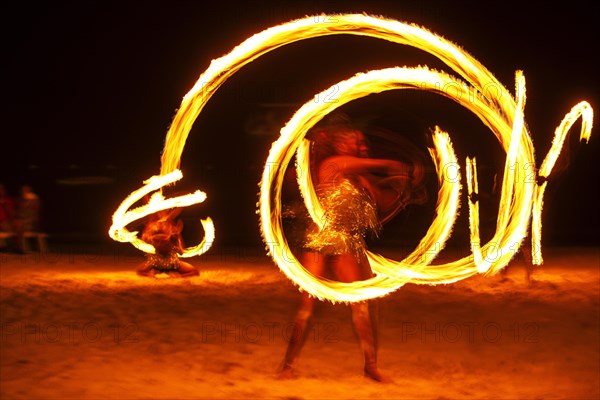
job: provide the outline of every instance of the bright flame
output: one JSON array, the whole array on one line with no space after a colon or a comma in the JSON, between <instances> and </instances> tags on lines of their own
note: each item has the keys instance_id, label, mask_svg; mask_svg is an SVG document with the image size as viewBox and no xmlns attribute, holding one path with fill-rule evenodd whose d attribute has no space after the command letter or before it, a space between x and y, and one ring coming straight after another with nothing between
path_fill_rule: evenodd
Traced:
<instances>
[{"instance_id":1,"label":"bright flame","mask_svg":"<svg viewBox=\"0 0 600 400\"><path fill-rule=\"evenodd\" d=\"M535 182L519 181L517 165L535 168L533 144L523 118L525 81L522 73L517 72L517 101L486 68L456 45L418 26L361 14L311 16L269 28L247 39L224 56L213 61L184 98L167 133L162 159L161 176L152 178L148 183L177 171L184 146L194 121L210 98L225 81L245 65L266 53L283 45L310 38L336 34L350 34L373 37L416 47L437 57L462 77L463 81L425 67L413 68L391 68L359 74L320 93L324 97L333 93L337 94L336 102L308 102L301 107L282 130L280 138L273 143L263 172L259 205L263 238L269 247L269 253L282 271L304 290L319 298L334 301L359 301L387 294L408 282L420 284L450 283L481 272L496 273L507 264L517 252L527 232L532 212L534 228L539 225L544 186L534 188ZM393 89L427 90L449 98L471 111L491 130L507 153L496 232L491 241L483 245L478 244L478 209L470 204L472 246L475 256L440 265L430 264L440 252L450 234L459 208L460 172L448 135L436 129L432 154L440 184L436 214L431 226L415 251L401 262L391 261L380 255L367 253L376 276L370 280L352 283L342 283L316 279L305 270L293 255L282 232L280 197L285 169L297 151L298 167L307 172L308 155L305 137L308 130L327 114L343 104L367 95ZM145 251L135 232L128 232L124 226L136 219L128 213L138 214L137 209L126 212L142 188L126 199L114 215L110 234L115 240L128 241ZM589 138L592 124L591 107L583 105L569 114L562 123L553 148L560 149L564 135L579 115L583 115L582 137ZM312 218L318 223L322 211L307 173L299 175L301 190ZM477 192L475 165L467 161L469 193ZM550 171L554 162L549 154L540 174ZM141 207L144 216L155 211ZM154 191L167 184L156 182ZM161 207L167 207L161 199Z\"/></svg>"},{"instance_id":2,"label":"bright flame","mask_svg":"<svg viewBox=\"0 0 600 400\"><path fill-rule=\"evenodd\" d=\"M389 293L411 280L427 279L427 275L418 271L415 266L426 266L439 253L451 231L457 214L461 187L455 175L458 171L449 174L448 166L459 169L448 135L436 128L433 134L434 147L431 152L436 168L440 185L438 200L438 214L416 251L402 263L395 263L382 256L368 252L369 261L376 276L368 280L351 283L343 283L317 279L305 269L292 253L285 240L282 227L280 203L282 183L287 164L270 160L288 159L295 153L294 146L284 145L289 136L296 137L296 143L302 143L298 153L298 163L297 168L301 171L307 171L308 161L306 141L295 132L291 127L295 119L301 119L304 113L315 113L314 102L307 102L296 114L282 131L282 136L273 145L266 164L272 167L264 169L261 184L260 200L261 226L265 241L269 245L270 254L282 270L291 280L316 297L333 301L352 301L381 296ZM323 212L313 187L310 183L310 174L298 173L301 192L307 204L311 204L309 212L317 224L322 225L320 217ZM381 83L377 73L382 71L372 71L368 80ZM274 179L275 185L272 202L270 187ZM419 265L413 264L419 260L425 261ZM352 83L349 79L348 84L348 88L352 89Z\"/></svg>"},{"instance_id":3,"label":"bright flame","mask_svg":"<svg viewBox=\"0 0 600 400\"><path fill-rule=\"evenodd\" d=\"M551 148L541 166L538 174L542 181L536 189L533 208L532 229L532 263L540 266L543 262L541 251L541 217L543 202L543 196L547 182L546 180L551 172L563 146L567 134L574 123L581 117L582 121L581 123L580 140L584 140L588 142L591 135L591 131L593 119L593 110L588 102L582 101L573 107L557 127Z\"/></svg>"},{"instance_id":4,"label":"bright flame","mask_svg":"<svg viewBox=\"0 0 600 400\"><path fill-rule=\"evenodd\" d=\"M470 237L471 249L473 256L475 265L480 273L489 270L489 263L484 264L483 258L480 247L479 220L479 203L477 197L479 193L477 177L477 172L475 159L466 158L466 176L469 198L470 198L469 207L469 219Z\"/></svg>"},{"instance_id":5,"label":"bright flame","mask_svg":"<svg viewBox=\"0 0 600 400\"><path fill-rule=\"evenodd\" d=\"M200 191L172 198L166 199L158 191L152 195L148 203L139 207L129 210L131 206L148 194L181 179L182 175L181 171L176 170L168 174L160 176L154 176L144 182L144 186L130 194L121 204L113 216L113 223L109 231L110 237L117 241L130 243L137 248L146 253L154 254L155 250L153 246L138 238L138 231L130 232L125 228L129 224L158 211L180 207L184 207L203 202L206 198L206 194ZM185 249L179 257L192 257L206 252L214 240L214 226L210 218L200 221L206 234L203 240L199 245Z\"/></svg>"},{"instance_id":6,"label":"bright flame","mask_svg":"<svg viewBox=\"0 0 600 400\"><path fill-rule=\"evenodd\" d=\"M307 131L324 116L346 103L355 99L386 90L424 88L452 99L470 110L477 116L509 146L514 135L521 144L513 154L512 158L520 162L533 162L533 151L523 151L524 138L529 138L522 124L512 126L484 96L469 98L456 91L444 91L441 87L464 87L463 83L444 73L421 68L391 68L359 74L347 80L336 84L338 98L336 102L324 103L308 102L301 107L282 130L280 137L272 146L262 178L260 204L262 231L272 257L286 275L304 289L317 297L337 301L358 301L387 294L408 282L428 284L449 283L481 272L469 257L444 265L429 265L442 249L451 231L459 205L460 189L460 171L448 136L437 129L433 137L436 151L432 153L438 174L440 186L435 220L415 251L401 262L394 262L380 255L368 253L371 266L377 275L369 280L351 283L342 283L316 279L293 257L282 233L279 201L285 170L294 153L298 149L298 169L308 171L307 145L300 146ZM526 232L521 222L528 221L533 195L533 188L521 188L514 179L507 179L511 186L503 193L504 203L508 205L509 215L520 215L524 218L516 220L506 217L504 226L499 226L495 236L497 243L488 243L480 248L488 257L486 271L497 271L507 264L515 253L505 251L522 240ZM308 174L299 174L300 188L313 219L319 224L318 216L323 214ZM332 93L330 87L318 95ZM272 193L271 186L274 182L274 189Z\"/></svg>"}]
</instances>

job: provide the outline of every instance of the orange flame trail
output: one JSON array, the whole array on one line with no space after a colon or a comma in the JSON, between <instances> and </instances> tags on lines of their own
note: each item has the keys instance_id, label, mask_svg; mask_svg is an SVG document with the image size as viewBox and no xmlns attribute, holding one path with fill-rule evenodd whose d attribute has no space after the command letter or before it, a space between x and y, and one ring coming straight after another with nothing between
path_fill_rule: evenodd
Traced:
<instances>
[{"instance_id":1,"label":"orange flame trail","mask_svg":"<svg viewBox=\"0 0 600 400\"><path fill-rule=\"evenodd\" d=\"M259 208L263 239L269 247L269 253L282 271L302 289L319 298L334 301L359 301L388 294L408 282L423 284L449 283L480 273L495 273L507 265L518 250L528 231L533 214L533 247L539 245L541 210L545 183L538 187L535 182L519 181L515 164L535 169L534 148L523 117L525 80L520 70L516 73L517 95L516 101L486 68L459 47L421 27L388 19L359 14L311 16L269 28L247 39L223 57L214 60L183 99L166 136L160 175L146 181L153 189L140 189L127 198L115 213L110 233L115 240L128 241L144 251L148 247L124 227L140 216L153 212L148 208L126 211L133 204L130 197L139 192L157 190L173 181L160 179L178 171L181 155L193 123L209 99L227 79L244 66L262 55L283 45L305 39L334 34L349 34L373 37L418 48L438 58L458 74L460 78L426 68L391 68L366 72L336 84L318 95L337 94L337 102L315 102L311 99L300 108L281 131L281 136L273 143L262 175ZM435 219L415 251L404 260L397 262L369 252L368 257L376 276L370 280L352 283L341 283L315 279L293 256L281 229L281 210L280 197L285 169L296 152L298 167L307 171L308 156L304 137L307 131L327 114L343 104L368 95L394 89L426 90L447 97L471 111L491 130L507 153L496 232L490 242L480 245L478 230L478 206L469 203L472 257L466 257L450 263L437 265L431 264L443 247L450 234L458 211L461 186L459 165L453 151L449 135L436 128L432 153L440 185ZM540 177L545 179L551 171L567 131L580 115L583 120L581 137L587 140L591 133L593 114L588 103L582 102L567 115L557 130L553 146L540 170ZM308 174L299 174L301 190L312 218L318 223L322 212ZM475 160L467 160L467 182L470 195L477 192ZM206 250L212 242L212 223L203 223L206 236L202 247ZM168 207L167 200L157 196L154 205L156 210Z\"/></svg>"},{"instance_id":2,"label":"orange flame trail","mask_svg":"<svg viewBox=\"0 0 600 400\"><path fill-rule=\"evenodd\" d=\"M547 183L547 179L559 155L564 143L567 134L574 123L581 117L582 121L580 135L580 140L584 140L588 142L591 135L591 131L593 119L593 110L588 102L582 101L573 107L569 113L564 118L556 129L555 134L551 148L541 166L538 175L544 181L536 187L536 191L533 208L532 231L532 259L534 264L541 265L543 261L541 251L541 215L543 203L543 196Z\"/></svg>"},{"instance_id":3,"label":"orange flame trail","mask_svg":"<svg viewBox=\"0 0 600 400\"><path fill-rule=\"evenodd\" d=\"M126 229L126 225L158 211L179 207L184 207L202 202L206 199L206 194L200 191L166 200L158 191L152 195L148 204L129 210L131 206L148 194L182 178L182 171L176 170L168 174L153 177L144 182L145 186L131 193L121 204L113 216L113 223L109 231L110 237L117 241L129 242L137 248L146 253L154 254L155 250L153 246L137 237L138 232L130 232ZM199 255L207 251L214 238L214 230L211 218L200 221L205 231L204 240L196 246L184 249L180 257L184 258Z\"/></svg>"}]
</instances>

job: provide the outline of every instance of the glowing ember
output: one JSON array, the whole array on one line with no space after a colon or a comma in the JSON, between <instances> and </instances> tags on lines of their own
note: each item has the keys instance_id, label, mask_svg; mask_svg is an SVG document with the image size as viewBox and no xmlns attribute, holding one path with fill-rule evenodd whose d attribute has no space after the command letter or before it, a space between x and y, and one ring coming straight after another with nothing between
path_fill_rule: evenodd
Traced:
<instances>
[{"instance_id":1,"label":"glowing ember","mask_svg":"<svg viewBox=\"0 0 600 400\"><path fill-rule=\"evenodd\" d=\"M415 47L436 56L459 75L460 79L426 68L392 68L367 72L338 83L318 95L337 94L336 102L315 102L311 99L301 107L281 131L281 137L273 144L263 171L259 207L262 233L271 255L281 270L302 289L319 298L334 301L358 301L387 294L410 282L421 284L449 283L480 273L494 273L506 266L519 249L526 235L533 214L533 246L536 262L541 263L539 247L541 211L545 182L538 186L533 182L519 180L517 165L535 169L534 148L523 117L525 101L525 82L522 72L516 72L517 96L516 101L496 78L477 61L457 46L421 27L396 21L359 14L313 16L272 27L249 38L224 56L213 61L184 98L167 134L160 175L147 181L147 186L131 194L114 214L110 234L115 240L128 241L143 251L153 251L136 234L125 229L126 225L143 216L172 206L176 199L195 203L203 200L202 193L166 200L158 196L146 206L127 211L130 206L145 194L158 189L178 179L163 179L178 171L181 155L192 124L210 98L226 80L245 65L264 54L283 45L304 39L335 34L350 34L368 36ZM496 231L491 240L483 245L479 243L477 202L469 203L472 255L450 263L437 265L430 264L442 249L451 232L459 206L461 172L448 135L436 128L434 135L434 148L430 150L437 172L440 187L435 217L429 229L413 253L401 262L389 260L380 255L369 253L368 257L376 276L370 280L351 283L340 283L316 279L306 271L293 255L282 232L280 198L285 170L296 152L298 167L307 170L308 160L307 144L304 138L306 132L326 115L341 105L370 94L394 89L426 90L449 98L471 111L491 130L507 153ZM583 119L581 138L589 139L594 115L588 103L582 102L567 115L557 130L552 148L541 168L539 176L545 181L555 162L567 132L580 115ZM322 211L308 174L299 174L300 187L310 214L317 224ZM466 161L468 192L473 195L478 192L474 159ZM206 235L203 243L209 246L212 241L212 223L203 222Z\"/></svg>"}]
</instances>

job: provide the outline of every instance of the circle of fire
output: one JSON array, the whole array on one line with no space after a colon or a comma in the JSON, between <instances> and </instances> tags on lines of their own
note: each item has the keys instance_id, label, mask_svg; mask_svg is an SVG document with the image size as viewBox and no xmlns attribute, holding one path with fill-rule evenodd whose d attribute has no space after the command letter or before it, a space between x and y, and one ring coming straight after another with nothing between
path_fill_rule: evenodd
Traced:
<instances>
[{"instance_id":1,"label":"circle of fire","mask_svg":"<svg viewBox=\"0 0 600 400\"><path fill-rule=\"evenodd\" d=\"M309 38L335 34L350 34L373 37L415 47L436 56L458 74L462 79L424 67L387 69L370 71L336 84L318 95L323 99L335 92L336 98L329 102L317 102L310 100L300 108L281 131L281 135L272 145L261 179L259 208L262 234L271 256L283 273L303 290L318 298L344 302L360 301L388 294L409 282L420 284L451 283L479 273L494 273L506 266L519 249L532 223L532 251L534 264L542 264L540 243L543 196L548 177L557 159L569 129L578 119L582 119L580 139L588 141L591 133L593 112L588 102L582 101L573 107L556 130L551 149L540 168L536 168L532 140L524 122L525 79L521 71L516 72L516 94L514 99L486 68L459 47L421 27L388 19L360 14L316 15L269 28L247 39L224 56L213 61L184 98L167 133L160 174L146 181L146 186L132 193L115 212L109 234L115 240L129 242L146 252L153 252L153 247L137 238L137 232L128 232L126 226L137 219L162 209L202 202L207 195L201 192L167 200L156 192L148 205L129 210L132 204L146 194L182 178L179 168L182 151L194 121L210 98L227 79L245 65L266 53L286 44ZM507 153L498 215L496 232L488 243L480 245L479 230L479 209L476 201L469 201L471 255L450 263L436 265L430 264L443 248L451 232L458 211L461 186L460 169L448 134L436 127L433 148L429 150L436 167L439 186L435 218L414 252L399 263L369 251L368 258L376 277L364 281L345 283L319 279L308 272L292 254L282 230L280 199L284 173L292 158L296 154L300 189L311 217L318 224L323 213L309 175L301 172L308 170L308 145L304 137L309 129L334 109L348 102L371 94L394 89L426 90L449 98L471 111L491 130ZM186 252L187 257L207 251L215 237L212 222L208 219L201 222L206 233L203 242ZM477 195L476 160L466 159L466 181L469 195Z\"/></svg>"}]
</instances>

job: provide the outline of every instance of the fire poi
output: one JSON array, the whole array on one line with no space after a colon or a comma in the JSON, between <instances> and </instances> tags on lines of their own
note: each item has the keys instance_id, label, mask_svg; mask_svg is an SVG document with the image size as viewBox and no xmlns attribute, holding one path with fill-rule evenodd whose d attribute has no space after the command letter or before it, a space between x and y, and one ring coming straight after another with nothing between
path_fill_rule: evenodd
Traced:
<instances>
[{"instance_id":1,"label":"fire poi","mask_svg":"<svg viewBox=\"0 0 600 400\"><path fill-rule=\"evenodd\" d=\"M538 170L532 140L524 119L525 95L525 77L522 71L516 71L514 96L479 62L458 46L422 27L394 20L362 14L313 15L272 27L247 39L223 57L214 60L183 99L168 131L162 156L160 174L147 180L145 185L126 198L114 214L109 234L115 240L130 243L146 253L155 253L154 247L125 228L132 222L159 211L203 202L206 196L202 191L167 199L160 195L161 188L181 179L180 160L186 140L194 121L212 96L225 81L244 66L268 52L289 43L327 35L344 34L367 36L417 48L437 57L459 76L423 67L399 67L368 71L334 84L317 95L325 97L335 93L336 102L315 102L311 97L293 116L281 130L280 137L273 143L264 167L260 188L259 208L262 234L270 255L283 273L303 290L320 299L347 302L360 301L389 294L409 282L416 284L435 284L450 283L478 274L494 274L506 266L518 251L531 228L533 264L541 265L541 214L547 181L571 127L581 118L580 140L588 141L591 134L593 111L589 103L583 100L573 107L556 129L551 148ZM298 169L308 170L307 132L328 114L350 101L372 94L397 89L425 90L451 99L473 113L495 136L506 153L496 230L489 242L480 244L478 203L468 202L471 255L446 264L432 264L449 237L458 213L462 188L460 167L452 146L450 134L436 127L430 152L435 166L439 185L435 217L425 235L412 253L400 262L369 252L367 257L376 276L368 280L346 283L317 279L307 272L291 252L282 229L281 194L285 171L295 154ZM298 173L299 186L311 218L318 224L323 213L309 175ZM201 243L182 252L181 257L190 257L207 252L214 239L214 229L211 219L201 220L205 235ZM468 194L476 194L478 189L475 159L467 159L465 163ZM129 208L146 194L157 191L150 203L133 209ZM447 179L449 165L453 166L453 179ZM535 179L522 179L524 172Z\"/></svg>"}]
</instances>

